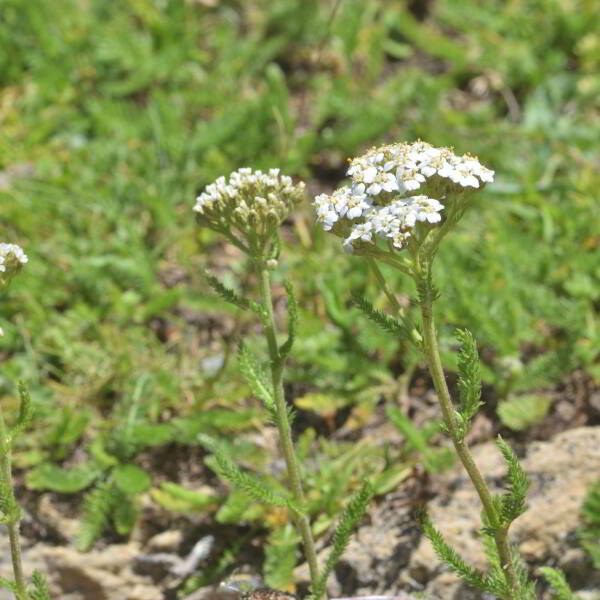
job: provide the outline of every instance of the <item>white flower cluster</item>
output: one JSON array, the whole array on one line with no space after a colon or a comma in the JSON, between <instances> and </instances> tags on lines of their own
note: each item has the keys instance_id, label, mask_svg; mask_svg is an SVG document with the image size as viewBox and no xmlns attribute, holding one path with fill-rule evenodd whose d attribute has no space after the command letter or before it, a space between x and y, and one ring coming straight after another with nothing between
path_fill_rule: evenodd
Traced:
<instances>
[{"instance_id":1,"label":"white flower cluster","mask_svg":"<svg viewBox=\"0 0 600 600\"><path fill-rule=\"evenodd\" d=\"M421 141L412 144L400 143L371 149L366 154L351 161L347 174L352 177L352 185L340 188L330 195L324 194L317 196L314 203L318 220L326 231L337 229L345 234L350 228L350 234L345 238L344 246L351 251L354 240L372 242L375 234L392 240L393 245L399 249L403 247L417 222L437 223L441 221L440 211L445 207L439 200L423 195L405 196L437 178L441 180L449 180L453 186L478 188L481 182L493 182L494 172L481 165L477 158L469 155L457 156L448 148L437 148Z\"/></svg>"},{"instance_id":2,"label":"white flower cluster","mask_svg":"<svg viewBox=\"0 0 600 600\"><path fill-rule=\"evenodd\" d=\"M208 226L221 231L232 226L245 235L265 235L285 219L296 204L303 200L304 183L294 184L289 176L281 175L279 169L271 169L266 173L248 168L240 168L229 176L228 180L224 177L220 177L206 188L197 198L193 209L199 216L200 221Z\"/></svg>"},{"instance_id":3,"label":"white flower cluster","mask_svg":"<svg viewBox=\"0 0 600 600\"><path fill-rule=\"evenodd\" d=\"M28 262L28 258L21 247L15 244L4 243L0 243L0 272L5 272L7 267L7 260L11 254L14 258L12 259L21 264L24 264Z\"/></svg>"}]
</instances>

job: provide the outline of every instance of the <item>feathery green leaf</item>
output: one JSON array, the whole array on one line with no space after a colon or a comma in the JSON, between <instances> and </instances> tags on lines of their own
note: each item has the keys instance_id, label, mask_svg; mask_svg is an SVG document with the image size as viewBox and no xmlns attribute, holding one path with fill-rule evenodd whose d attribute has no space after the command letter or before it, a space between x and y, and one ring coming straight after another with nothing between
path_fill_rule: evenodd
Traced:
<instances>
[{"instance_id":1,"label":"feathery green leaf","mask_svg":"<svg viewBox=\"0 0 600 600\"><path fill-rule=\"evenodd\" d=\"M558 600L574 600L575 597L562 571L551 567L541 567L539 570L551 587L554 597Z\"/></svg>"},{"instance_id":2,"label":"feathery green leaf","mask_svg":"<svg viewBox=\"0 0 600 600\"><path fill-rule=\"evenodd\" d=\"M21 433L29 424L31 422L32 414L31 398L28 390L24 382L20 381L18 385L18 389L20 400L19 414L16 421L10 430L10 436L12 440Z\"/></svg>"},{"instance_id":3,"label":"feathery green leaf","mask_svg":"<svg viewBox=\"0 0 600 600\"><path fill-rule=\"evenodd\" d=\"M313 594L316 598L320 598L324 593L327 580L331 572L347 548L353 530L363 517L370 501L374 494L374 490L369 481L365 481L361 488L354 494L345 508L339 521L333 536L333 547L328 557Z\"/></svg>"},{"instance_id":4,"label":"feathery green leaf","mask_svg":"<svg viewBox=\"0 0 600 600\"><path fill-rule=\"evenodd\" d=\"M275 409L274 399L271 386L269 382L265 371L253 355L246 344L241 342L239 346L238 357L241 372L251 389L254 395L262 401L269 412L273 413Z\"/></svg>"},{"instance_id":5,"label":"feathery green leaf","mask_svg":"<svg viewBox=\"0 0 600 600\"><path fill-rule=\"evenodd\" d=\"M34 570L31 579L31 586L29 586L28 593L30 600L50 600L50 592L45 577L40 571Z\"/></svg>"},{"instance_id":6,"label":"feathery green leaf","mask_svg":"<svg viewBox=\"0 0 600 600\"><path fill-rule=\"evenodd\" d=\"M458 368L459 378L458 383L460 398L460 410L462 427L461 428L461 437L466 434L469 422L482 404L481 399L481 377L479 359L476 342L471 333L467 329L463 330L457 329L456 336L460 344L460 351L458 357Z\"/></svg>"},{"instance_id":7,"label":"feathery green leaf","mask_svg":"<svg viewBox=\"0 0 600 600\"><path fill-rule=\"evenodd\" d=\"M11 580L1 577L0 578L0 588L8 589L9 590L14 593L16 591L16 587L15 583Z\"/></svg>"},{"instance_id":8,"label":"feathery green leaf","mask_svg":"<svg viewBox=\"0 0 600 600\"><path fill-rule=\"evenodd\" d=\"M510 523L526 511L526 496L530 483L527 477L511 447L498 435L496 442L503 456L508 468L508 484L507 491L502 497L501 509L500 513L505 525Z\"/></svg>"},{"instance_id":9,"label":"feathery green leaf","mask_svg":"<svg viewBox=\"0 0 600 600\"><path fill-rule=\"evenodd\" d=\"M421 349L422 337L417 327L408 317L404 316L397 318L388 315L374 308L372 304L363 297L357 291L352 294L353 304L360 309L368 319L375 323L385 331L410 343Z\"/></svg>"},{"instance_id":10,"label":"feathery green leaf","mask_svg":"<svg viewBox=\"0 0 600 600\"><path fill-rule=\"evenodd\" d=\"M297 554L298 536L290 522L285 525L274 530L269 537L269 542L265 550L264 575L266 584L275 589L286 589L294 580L294 570L296 566Z\"/></svg>"},{"instance_id":11,"label":"feathery green leaf","mask_svg":"<svg viewBox=\"0 0 600 600\"><path fill-rule=\"evenodd\" d=\"M85 496L83 506L83 513L77 540L77 547L82 551L87 551L108 527L111 514L116 504L115 495L112 482L108 481L102 481L94 489Z\"/></svg>"},{"instance_id":12,"label":"feathery green leaf","mask_svg":"<svg viewBox=\"0 0 600 600\"><path fill-rule=\"evenodd\" d=\"M226 301L234 305L243 310L250 310L256 313L262 318L264 310L255 302L247 299L239 295L233 290L222 284L216 277L205 271L203 274L207 282L216 294Z\"/></svg>"},{"instance_id":13,"label":"feathery green leaf","mask_svg":"<svg viewBox=\"0 0 600 600\"><path fill-rule=\"evenodd\" d=\"M229 459L216 440L204 434L201 434L197 437L201 444L211 451L215 457L218 474L230 482L233 486L242 491L252 498L269 505L285 507L298 514L303 514L303 510L290 498L285 497L275 492L266 485L255 476L243 471Z\"/></svg>"},{"instance_id":14,"label":"feathery green leaf","mask_svg":"<svg viewBox=\"0 0 600 600\"><path fill-rule=\"evenodd\" d=\"M288 337L285 343L280 347L280 356L283 361L288 356L295 340L298 326L298 308L294 290L291 282L284 280L283 284L286 290L288 298Z\"/></svg>"},{"instance_id":15,"label":"feathery green leaf","mask_svg":"<svg viewBox=\"0 0 600 600\"><path fill-rule=\"evenodd\" d=\"M424 511L420 511L418 517L426 537L430 540L437 555L449 568L457 574L467 583L478 589L485 591L489 591L484 575L478 570L468 565L460 555L451 547L446 543L441 534L434 526L428 514Z\"/></svg>"}]
</instances>

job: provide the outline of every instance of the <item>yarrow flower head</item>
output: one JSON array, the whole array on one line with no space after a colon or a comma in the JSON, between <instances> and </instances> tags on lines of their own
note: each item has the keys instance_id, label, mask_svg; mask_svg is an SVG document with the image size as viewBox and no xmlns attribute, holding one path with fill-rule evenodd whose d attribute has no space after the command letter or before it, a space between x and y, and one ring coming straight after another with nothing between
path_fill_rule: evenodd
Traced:
<instances>
[{"instance_id":1,"label":"yarrow flower head","mask_svg":"<svg viewBox=\"0 0 600 600\"><path fill-rule=\"evenodd\" d=\"M197 214L199 223L224 234L237 245L252 254L264 248L285 219L304 198L304 182L294 184L289 176L280 174L279 169L271 169L267 172L245 168L241 168L230 174L229 178L221 177L207 187L197 198L193 209Z\"/></svg>"},{"instance_id":2,"label":"yarrow flower head","mask_svg":"<svg viewBox=\"0 0 600 600\"><path fill-rule=\"evenodd\" d=\"M16 275L23 265L28 262L28 258L21 247L15 244L4 243L0 243L0 287L6 286L14 275Z\"/></svg>"},{"instance_id":3,"label":"yarrow flower head","mask_svg":"<svg viewBox=\"0 0 600 600\"><path fill-rule=\"evenodd\" d=\"M457 197L463 198L468 190L482 187L487 182L492 182L494 177L493 171L481 165L476 157L469 155L457 156L449 147L436 148L425 142L418 141L414 143L397 143L371 149L361 156L351 160L347 173L352 179L351 185L339 188L330 195L322 194L315 198L314 204L318 220L326 231L330 231L344 238L344 247L351 252L365 242L375 244L374 236L391 241L394 248L402 249L413 236L418 223L434 225L442 221L442 210ZM411 195L417 190L423 193L417 195ZM449 206L451 211L458 206Z\"/></svg>"}]
</instances>

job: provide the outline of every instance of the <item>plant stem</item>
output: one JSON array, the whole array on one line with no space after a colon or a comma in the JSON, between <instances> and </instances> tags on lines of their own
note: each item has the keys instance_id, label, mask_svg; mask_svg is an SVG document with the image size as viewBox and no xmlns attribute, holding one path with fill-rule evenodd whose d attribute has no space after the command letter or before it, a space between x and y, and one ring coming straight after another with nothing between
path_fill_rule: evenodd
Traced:
<instances>
[{"instance_id":1,"label":"plant stem","mask_svg":"<svg viewBox=\"0 0 600 600\"><path fill-rule=\"evenodd\" d=\"M8 518L6 525L8 531L14 577L15 577L15 595L18 600L27 600L27 596L25 582L22 565L19 533L20 511L14 495L11 468L11 447L9 438L1 407L0 408L0 484L2 487L2 494L7 511L6 517Z\"/></svg>"},{"instance_id":2,"label":"plant stem","mask_svg":"<svg viewBox=\"0 0 600 600\"><path fill-rule=\"evenodd\" d=\"M511 600L520 600L520 586L514 567L507 538L508 528L501 523L489 489L472 456L464 437L459 435L454 414L454 409L444 375L439 350L433 314L433 304L431 299L424 299L421 305L423 324L424 347L429 368L447 428L457 453L478 494L489 522L494 532L494 537L502 570L511 593Z\"/></svg>"},{"instance_id":3,"label":"plant stem","mask_svg":"<svg viewBox=\"0 0 600 600\"><path fill-rule=\"evenodd\" d=\"M402 307L389 287L374 258L370 257L367 257L367 261L376 278L379 285L383 291L393 307L397 314L403 314L403 309Z\"/></svg>"},{"instance_id":4,"label":"plant stem","mask_svg":"<svg viewBox=\"0 0 600 600\"><path fill-rule=\"evenodd\" d=\"M283 375L284 363L280 356L279 349L277 342L270 281L270 272L263 263L258 266L260 280L259 285L262 304L266 312L266 318L264 324L270 358L270 368L281 448L285 459L294 498L299 505L303 507L305 503L305 498L302 486L299 469L294 449L288 415L286 408L283 384ZM294 519L303 541L304 549L310 572L313 589L317 589L319 574L316 550L308 517L303 514L296 514Z\"/></svg>"}]
</instances>

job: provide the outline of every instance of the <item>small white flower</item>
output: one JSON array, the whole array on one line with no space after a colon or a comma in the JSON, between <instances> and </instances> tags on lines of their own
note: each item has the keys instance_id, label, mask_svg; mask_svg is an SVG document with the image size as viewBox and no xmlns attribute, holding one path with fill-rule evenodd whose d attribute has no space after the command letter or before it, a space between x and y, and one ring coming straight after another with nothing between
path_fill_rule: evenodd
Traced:
<instances>
[{"instance_id":1,"label":"small white flower","mask_svg":"<svg viewBox=\"0 0 600 600\"><path fill-rule=\"evenodd\" d=\"M6 272L7 263L7 259L12 255L17 262L21 264L25 264L28 262L28 258L21 247L15 244L5 243L0 243L0 272Z\"/></svg>"},{"instance_id":2,"label":"small white flower","mask_svg":"<svg viewBox=\"0 0 600 600\"><path fill-rule=\"evenodd\" d=\"M362 181L366 184L373 183L377 175L377 168L375 167L368 167L362 174Z\"/></svg>"},{"instance_id":3,"label":"small white flower","mask_svg":"<svg viewBox=\"0 0 600 600\"><path fill-rule=\"evenodd\" d=\"M344 248L350 252L352 251L352 244L354 240L361 240L367 242L372 241L372 232L373 224L370 222L365 222L365 223L354 225L350 234L344 241L343 244Z\"/></svg>"},{"instance_id":4,"label":"small white flower","mask_svg":"<svg viewBox=\"0 0 600 600\"><path fill-rule=\"evenodd\" d=\"M373 183L367 188L366 192L371 195L375 195L379 194L382 188L382 186L378 183Z\"/></svg>"}]
</instances>

